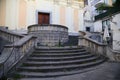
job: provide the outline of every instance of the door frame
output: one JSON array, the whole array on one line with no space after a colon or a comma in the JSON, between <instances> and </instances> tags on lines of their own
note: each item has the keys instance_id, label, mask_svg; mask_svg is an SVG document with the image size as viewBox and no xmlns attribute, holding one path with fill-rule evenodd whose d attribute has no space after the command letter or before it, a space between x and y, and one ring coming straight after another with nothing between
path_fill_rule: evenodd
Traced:
<instances>
[{"instance_id":1,"label":"door frame","mask_svg":"<svg viewBox=\"0 0 120 80\"><path fill-rule=\"evenodd\" d=\"M52 24L52 12L48 11L40 10L36 10L36 15L35 13L36 19L36 24L38 24L38 15L39 11L41 13L46 13L50 14L49 18L50 16L49 20L49 24Z\"/></svg>"}]
</instances>

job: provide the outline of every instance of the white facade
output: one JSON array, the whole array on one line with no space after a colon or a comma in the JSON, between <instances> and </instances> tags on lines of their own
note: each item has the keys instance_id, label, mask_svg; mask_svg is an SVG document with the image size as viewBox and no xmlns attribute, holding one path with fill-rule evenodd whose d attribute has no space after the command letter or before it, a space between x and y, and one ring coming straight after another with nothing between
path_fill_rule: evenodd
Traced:
<instances>
[{"instance_id":1,"label":"white facade","mask_svg":"<svg viewBox=\"0 0 120 80\"><path fill-rule=\"evenodd\" d=\"M115 15L114 16L111 23L110 22L111 26L111 27L113 35L113 50L119 50L120 52L120 13Z\"/></svg>"},{"instance_id":2,"label":"white facade","mask_svg":"<svg viewBox=\"0 0 120 80\"><path fill-rule=\"evenodd\" d=\"M87 0L88 2L89 3L85 6L84 11L85 12L84 16L85 14L84 19L84 23L85 29L88 25L90 27L92 31L99 32L103 31L102 30L102 23L101 22L103 21L96 21L94 22L95 19L94 18L97 14L98 16L98 14L96 10L96 6L102 3L111 4L111 0Z\"/></svg>"},{"instance_id":3,"label":"white facade","mask_svg":"<svg viewBox=\"0 0 120 80\"><path fill-rule=\"evenodd\" d=\"M97 20L99 21L94 22L94 31L97 32L102 32L102 20Z\"/></svg>"},{"instance_id":4,"label":"white facade","mask_svg":"<svg viewBox=\"0 0 120 80\"><path fill-rule=\"evenodd\" d=\"M84 12L83 18L84 16L83 21L84 19L84 31L92 31L93 33L94 29L93 25L94 27L93 22L93 18L92 9L93 9L89 0L88 1L87 3L89 4L85 5ZM87 30L88 29L90 30Z\"/></svg>"}]
</instances>

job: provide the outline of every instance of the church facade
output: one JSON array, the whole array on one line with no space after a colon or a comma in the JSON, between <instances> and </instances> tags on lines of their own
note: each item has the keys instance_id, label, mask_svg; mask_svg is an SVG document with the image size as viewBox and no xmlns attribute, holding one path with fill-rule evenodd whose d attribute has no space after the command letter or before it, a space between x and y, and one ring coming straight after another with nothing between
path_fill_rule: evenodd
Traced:
<instances>
[{"instance_id":1,"label":"church facade","mask_svg":"<svg viewBox=\"0 0 120 80\"><path fill-rule=\"evenodd\" d=\"M5 26L12 30L27 30L27 28L29 25L38 24L54 24L63 25L68 27L69 32L78 32L79 30L83 30L83 9L84 5L83 0L0 0L0 26Z\"/></svg>"}]
</instances>

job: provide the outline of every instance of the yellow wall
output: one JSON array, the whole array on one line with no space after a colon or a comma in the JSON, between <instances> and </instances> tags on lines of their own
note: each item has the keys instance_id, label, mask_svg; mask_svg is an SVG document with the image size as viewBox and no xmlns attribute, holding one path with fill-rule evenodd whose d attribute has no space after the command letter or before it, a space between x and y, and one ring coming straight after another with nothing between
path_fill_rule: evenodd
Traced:
<instances>
[{"instance_id":1,"label":"yellow wall","mask_svg":"<svg viewBox=\"0 0 120 80\"><path fill-rule=\"evenodd\" d=\"M109 5L113 6L112 5L112 0L109 0Z\"/></svg>"},{"instance_id":2,"label":"yellow wall","mask_svg":"<svg viewBox=\"0 0 120 80\"><path fill-rule=\"evenodd\" d=\"M74 9L74 30L77 31L79 30L79 10L78 9Z\"/></svg>"},{"instance_id":3,"label":"yellow wall","mask_svg":"<svg viewBox=\"0 0 120 80\"><path fill-rule=\"evenodd\" d=\"M0 0L0 26L5 26L5 22L6 12L6 0Z\"/></svg>"},{"instance_id":4,"label":"yellow wall","mask_svg":"<svg viewBox=\"0 0 120 80\"><path fill-rule=\"evenodd\" d=\"M60 23L61 25L65 25L65 21L66 15L65 17L66 12L64 11L66 11L64 6L61 6L60 9Z\"/></svg>"},{"instance_id":5,"label":"yellow wall","mask_svg":"<svg viewBox=\"0 0 120 80\"><path fill-rule=\"evenodd\" d=\"M18 17L19 21L18 24L20 28L25 28L26 24L26 9L27 11L26 7L27 9L27 5L25 1L26 0L20 0L19 5L19 19Z\"/></svg>"},{"instance_id":6,"label":"yellow wall","mask_svg":"<svg viewBox=\"0 0 120 80\"><path fill-rule=\"evenodd\" d=\"M60 5L56 5L57 7L52 3L48 3L45 5L41 2L43 2L47 3L43 0L0 0L0 26L8 26L9 28L10 29L15 30L13 29L17 30L22 29L27 29L27 26L32 24L36 24L37 22L37 13L38 11L49 12L51 14L50 17L51 24L58 24L67 26L71 32L74 31L78 31L79 29L80 23L82 19L78 19L81 17L80 14L81 13L79 9L75 6L69 7L71 6Z\"/></svg>"}]
</instances>

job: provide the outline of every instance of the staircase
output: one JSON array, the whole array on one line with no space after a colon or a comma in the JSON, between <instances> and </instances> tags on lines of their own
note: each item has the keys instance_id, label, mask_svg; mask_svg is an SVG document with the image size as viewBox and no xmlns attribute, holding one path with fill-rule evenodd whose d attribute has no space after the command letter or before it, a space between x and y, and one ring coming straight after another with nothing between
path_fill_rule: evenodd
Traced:
<instances>
[{"instance_id":1,"label":"staircase","mask_svg":"<svg viewBox=\"0 0 120 80\"><path fill-rule=\"evenodd\" d=\"M69 48L71 47L61 48L36 48L36 49L28 58L22 65L22 66L18 68L16 73L14 74L17 74L25 78L27 77L28 78L39 78L54 77L61 76L70 75L78 73L83 72L90 70L90 68L92 68L104 62L105 60L105 58L104 57L95 55L88 52L87 52L85 48L81 46L82 47L75 47Z\"/></svg>"}]
</instances>

